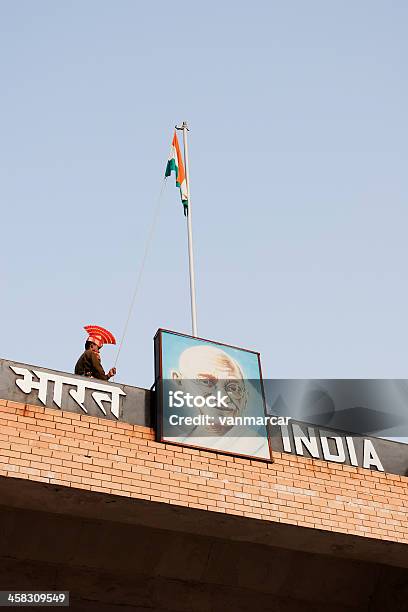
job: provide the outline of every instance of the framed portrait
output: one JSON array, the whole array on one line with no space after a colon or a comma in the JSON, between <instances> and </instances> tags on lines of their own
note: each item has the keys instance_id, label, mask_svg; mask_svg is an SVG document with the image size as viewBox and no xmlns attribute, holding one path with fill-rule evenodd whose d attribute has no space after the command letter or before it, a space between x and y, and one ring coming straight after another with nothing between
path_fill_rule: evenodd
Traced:
<instances>
[{"instance_id":1,"label":"framed portrait","mask_svg":"<svg viewBox=\"0 0 408 612\"><path fill-rule=\"evenodd\" d=\"M248 350L167 330L159 329L155 337L156 419L157 441L165 442L272 462L271 446L265 421L266 410L259 352Z\"/></svg>"}]
</instances>

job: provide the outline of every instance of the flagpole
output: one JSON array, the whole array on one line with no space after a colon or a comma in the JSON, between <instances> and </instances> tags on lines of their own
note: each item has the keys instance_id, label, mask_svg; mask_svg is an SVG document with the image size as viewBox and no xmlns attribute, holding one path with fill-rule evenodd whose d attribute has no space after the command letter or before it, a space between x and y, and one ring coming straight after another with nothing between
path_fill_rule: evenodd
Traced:
<instances>
[{"instance_id":1,"label":"flagpole","mask_svg":"<svg viewBox=\"0 0 408 612\"><path fill-rule=\"evenodd\" d=\"M189 129L186 121L183 121L182 126L176 126L177 130L183 130L184 157L188 200L187 215L188 245L189 261L190 290L191 308L192 332L193 337L197 337L197 320L196 307L195 284L194 256L193 251L192 220L192 213L190 187L189 170L188 144L187 135Z\"/></svg>"}]
</instances>

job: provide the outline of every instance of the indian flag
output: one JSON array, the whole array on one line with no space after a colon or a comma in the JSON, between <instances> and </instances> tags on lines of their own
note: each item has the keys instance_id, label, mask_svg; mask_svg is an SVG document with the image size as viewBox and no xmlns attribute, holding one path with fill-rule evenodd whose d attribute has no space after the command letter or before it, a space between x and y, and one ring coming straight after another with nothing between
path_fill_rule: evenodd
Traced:
<instances>
[{"instance_id":1,"label":"indian flag","mask_svg":"<svg viewBox=\"0 0 408 612\"><path fill-rule=\"evenodd\" d=\"M172 141L171 152L166 167L165 176L169 177L174 170L175 174L176 180L176 185L180 190L181 200L184 207L184 214L187 215L188 207L188 203L187 186L184 166L176 132L174 132L174 136Z\"/></svg>"}]
</instances>

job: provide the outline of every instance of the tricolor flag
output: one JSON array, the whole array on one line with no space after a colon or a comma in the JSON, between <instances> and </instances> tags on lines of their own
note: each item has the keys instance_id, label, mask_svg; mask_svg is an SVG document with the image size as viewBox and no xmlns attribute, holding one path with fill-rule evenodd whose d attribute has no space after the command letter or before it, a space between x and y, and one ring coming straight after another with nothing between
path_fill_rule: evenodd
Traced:
<instances>
[{"instance_id":1,"label":"tricolor flag","mask_svg":"<svg viewBox=\"0 0 408 612\"><path fill-rule=\"evenodd\" d=\"M180 149L176 132L174 132L174 136L172 142L171 153L166 166L165 176L169 177L174 170L176 178L176 186L180 188L181 201L184 207L184 214L187 215L188 207L188 201L186 177L183 161Z\"/></svg>"}]
</instances>

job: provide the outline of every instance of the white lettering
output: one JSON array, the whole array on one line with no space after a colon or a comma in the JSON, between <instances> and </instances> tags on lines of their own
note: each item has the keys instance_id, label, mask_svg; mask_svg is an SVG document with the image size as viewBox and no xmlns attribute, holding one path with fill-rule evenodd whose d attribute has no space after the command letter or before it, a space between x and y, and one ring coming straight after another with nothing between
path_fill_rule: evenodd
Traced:
<instances>
[{"instance_id":1,"label":"white lettering","mask_svg":"<svg viewBox=\"0 0 408 612\"><path fill-rule=\"evenodd\" d=\"M33 389L38 389L38 398L46 406L47 399L48 383L54 382L53 401L60 409L62 401L62 388L64 384L76 387L69 390L69 394L85 413L88 412L84 404L86 388L92 390L92 397L102 413L106 416L106 411L102 403L105 401L110 403L110 412L115 418L119 419L120 404L120 395L127 395L121 388L116 386L94 382L94 379L87 380L65 376L61 376L53 373L36 370L30 371L30 369L11 366L9 367L18 375L23 376L23 379L16 379L16 384L25 394L29 394ZM38 382L33 379L33 374L39 379Z\"/></svg>"},{"instance_id":2,"label":"white lettering","mask_svg":"<svg viewBox=\"0 0 408 612\"><path fill-rule=\"evenodd\" d=\"M265 426L269 424L276 426L276 425L283 426L287 425L291 417L263 416L228 416L218 415L218 420L221 425L240 426L254 427L259 426Z\"/></svg>"},{"instance_id":3,"label":"white lettering","mask_svg":"<svg viewBox=\"0 0 408 612\"><path fill-rule=\"evenodd\" d=\"M292 452L291 441L290 439L288 426L286 424L282 424L284 425L281 425L282 438L283 446L283 450L286 452Z\"/></svg>"},{"instance_id":4,"label":"white lettering","mask_svg":"<svg viewBox=\"0 0 408 612\"><path fill-rule=\"evenodd\" d=\"M217 401L216 397L212 396L211 396L207 398L207 402L206 402L208 407L213 408L217 406ZM203 397L202 399L204 399Z\"/></svg>"},{"instance_id":5,"label":"white lettering","mask_svg":"<svg viewBox=\"0 0 408 612\"><path fill-rule=\"evenodd\" d=\"M194 403L197 408L201 408L206 404L206 400L205 398L201 396L198 396L194 398ZM213 398L214 400L216 399L214 398ZM207 398L210 399L212 398Z\"/></svg>"},{"instance_id":6,"label":"white lettering","mask_svg":"<svg viewBox=\"0 0 408 612\"><path fill-rule=\"evenodd\" d=\"M281 429L282 443L283 450L290 453L294 452L298 455L304 456L304 448L315 458L320 458L318 442L317 436L319 436L323 453L323 459L333 462L340 463L346 463L346 447L347 449L351 465L358 467L359 465L365 468L371 469L374 467L378 470L384 472L384 468L374 447L373 442L369 439L362 439L363 447L363 451L362 464L358 461L353 436L343 436L329 431L317 429L316 434L314 428L307 427L308 435L306 435L302 427L296 424L292 424L292 431L295 443L295 448L293 452L292 448L291 439L287 423L280 425ZM335 451L330 449L329 440L333 440L335 444Z\"/></svg>"},{"instance_id":7,"label":"white lettering","mask_svg":"<svg viewBox=\"0 0 408 612\"><path fill-rule=\"evenodd\" d=\"M331 461L340 463L344 463L345 459L345 452L343 442L341 436L332 435L328 432L319 432L323 453L324 460ZM336 447L336 451L334 454L330 451L328 439L334 440Z\"/></svg>"},{"instance_id":8,"label":"white lettering","mask_svg":"<svg viewBox=\"0 0 408 612\"><path fill-rule=\"evenodd\" d=\"M371 440L364 439L363 452L363 468L369 468L374 465L379 471L384 471L383 467L377 453Z\"/></svg>"},{"instance_id":9,"label":"white lettering","mask_svg":"<svg viewBox=\"0 0 408 612\"><path fill-rule=\"evenodd\" d=\"M296 454L303 456L303 445L313 458L319 458L319 450L315 433L314 429L310 427L307 428L309 437L307 437L299 425L293 424L292 427L295 442Z\"/></svg>"},{"instance_id":10,"label":"white lettering","mask_svg":"<svg viewBox=\"0 0 408 612\"><path fill-rule=\"evenodd\" d=\"M175 426L185 425L188 426L208 426L214 424L214 418L208 415L204 415L202 414L194 416L195 417L189 416L182 416L174 414L169 416L169 421L170 425Z\"/></svg>"},{"instance_id":11,"label":"white lettering","mask_svg":"<svg viewBox=\"0 0 408 612\"><path fill-rule=\"evenodd\" d=\"M358 463L353 438L349 436L346 436L346 442L350 460L351 465L356 466L358 466Z\"/></svg>"},{"instance_id":12,"label":"white lettering","mask_svg":"<svg viewBox=\"0 0 408 612\"><path fill-rule=\"evenodd\" d=\"M172 408L174 407L179 408L187 406L189 408L202 408L206 406L210 408L229 408L228 399L228 395L222 395L218 390L216 396L212 395L206 396L198 395L194 395L190 393L184 393L180 390L175 392L169 390L169 407Z\"/></svg>"},{"instance_id":13,"label":"white lettering","mask_svg":"<svg viewBox=\"0 0 408 612\"><path fill-rule=\"evenodd\" d=\"M181 391L176 391L174 394L174 399L175 399L177 403L174 403L174 407L178 408L183 406L184 402L183 401L183 392Z\"/></svg>"},{"instance_id":14,"label":"white lettering","mask_svg":"<svg viewBox=\"0 0 408 612\"><path fill-rule=\"evenodd\" d=\"M221 393L219 390L217 393L218 407L222 407L227 408L229 407L228 403L224 403L227 401L228 401L228 396L225 396L225 395L221 397Z\"/></svg>"}]
</instances>

